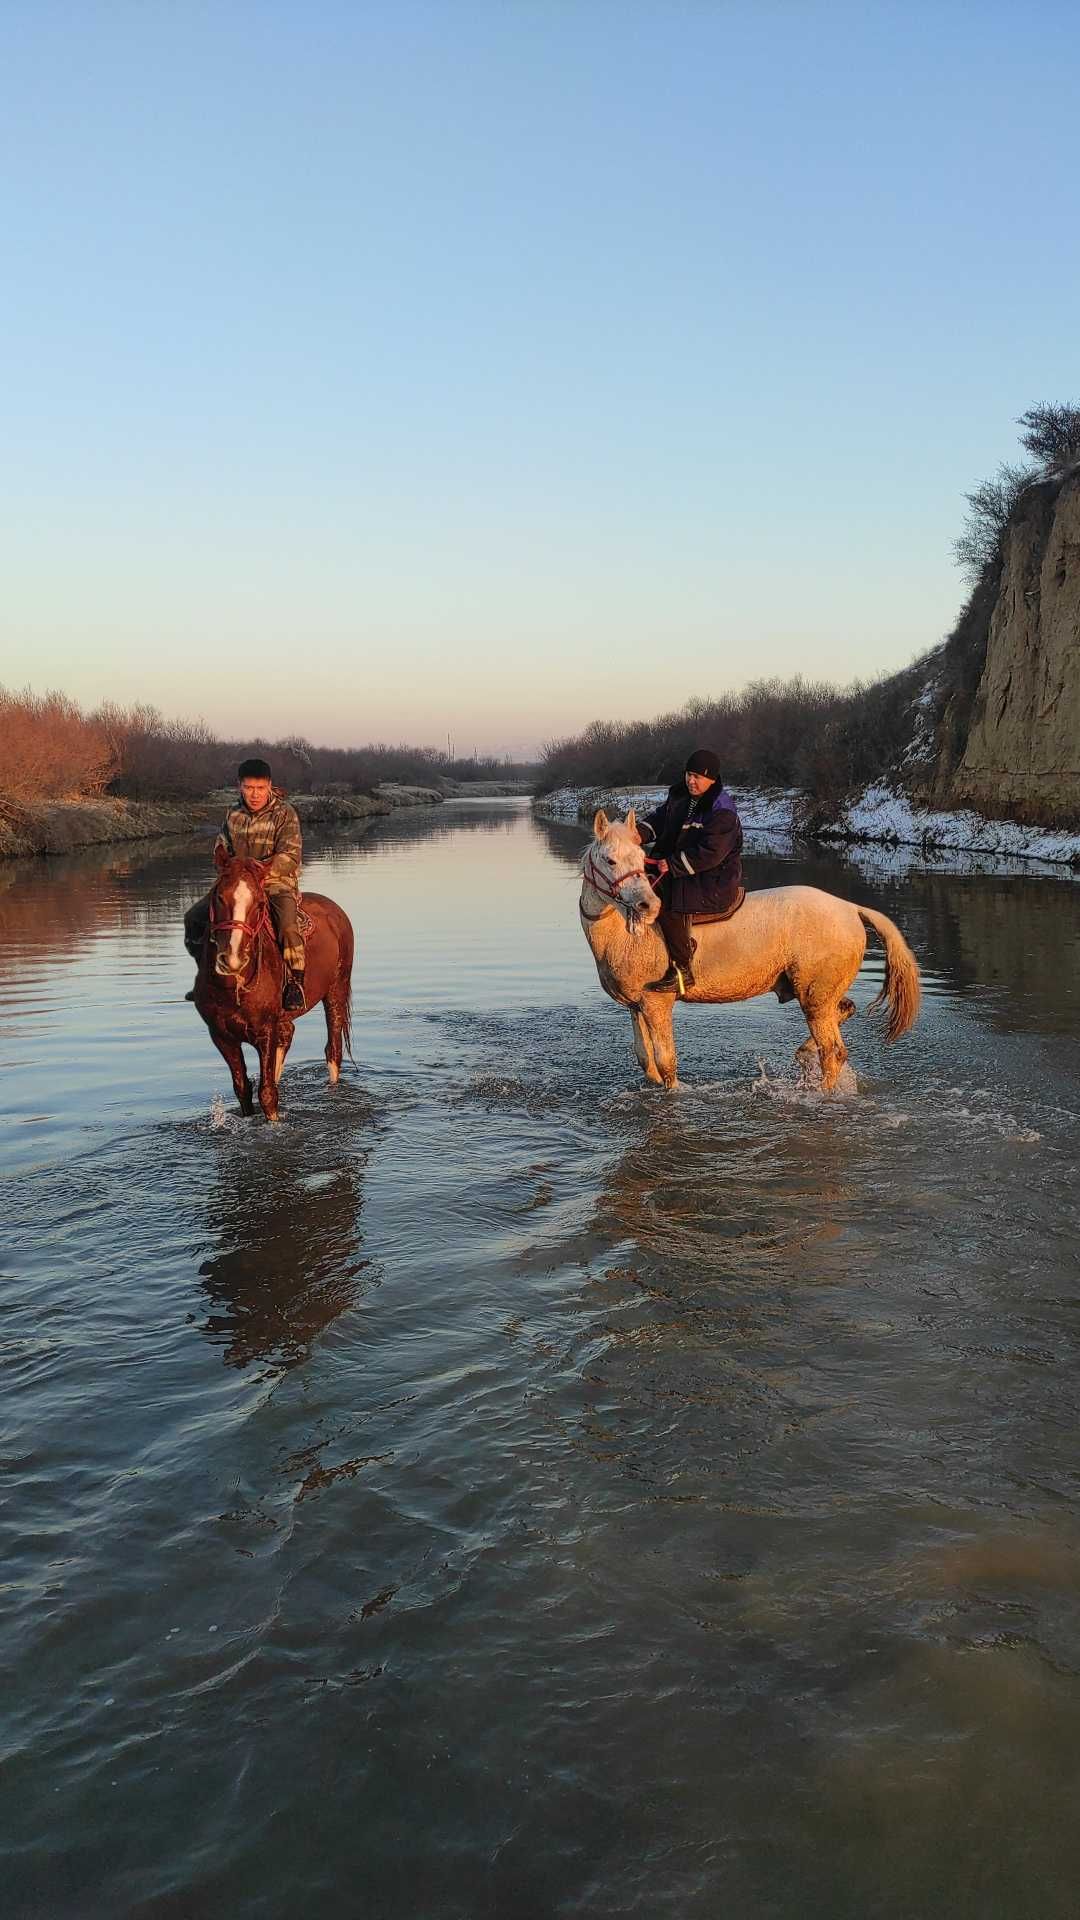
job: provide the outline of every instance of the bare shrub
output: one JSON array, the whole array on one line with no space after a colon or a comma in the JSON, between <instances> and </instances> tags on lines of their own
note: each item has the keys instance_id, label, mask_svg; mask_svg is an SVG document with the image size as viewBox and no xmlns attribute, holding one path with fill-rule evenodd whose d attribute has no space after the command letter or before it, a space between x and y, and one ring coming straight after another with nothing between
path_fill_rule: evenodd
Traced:
<instances>
[{"instance_id":1,"label":"bare shrub","mask_svg":"<svg viewBox=\"0 0 1080 1920\"><path fill-rule=\"evenodd\" d=\"M677 778L692 750L705 744L718 752L726 780L767 785L790 783L807 741L841 705L844 697L835 688L797 676L785 681L778 678L754 682L740 693L691 700L682 710L659 715L654 721L620 722L593 721L580 735L546 743L542 751L537 787L542 793L559 786L656 784Z\"/></svg>"},{"instance_id":2,"label":"bare shrub","mask_svg":"<svg viewBox=\"0 0 1080 1920\"><path fill-rule=\"evenodd\" d=\"M140 703L126 709L110 703L103 705L94 716L107 731L114 748L117 769L111 784L112 793L141 802L158 800L177 801L198 799L223 781L221 746L203 721L166 720L155 707Z\"/></svg>"},{"instance_id":3,"label":"bare shrub","mask_svg":"<svg viewBox=\"0 0 1080 1920\"><path fill-rule=\"evenodd\" d=\"M76 701L58 692L35 694L28 688L16 693L0 686L0 738L4 742L0 781L5 792L23 801L90 797L103 793L116 769L115 749L108 733L95 716L86 716Z\"/></svg>"},{"instance_id":4,"label":"bare shrub","mask_svg":"<svg viewBox=\"0 0 1080 1920\"><path fill-rule=\"evenodd\" d=\"M916 715L914 701L926 683L927 660L921 660L897 673L851 684L822 711L820 724L811 730L793 765L794 778L803 795L797 811L799 825L810 832L836 817L848 801L867 786L888 774L894 778L914 735Z\"/></svg>"}]
</instances>

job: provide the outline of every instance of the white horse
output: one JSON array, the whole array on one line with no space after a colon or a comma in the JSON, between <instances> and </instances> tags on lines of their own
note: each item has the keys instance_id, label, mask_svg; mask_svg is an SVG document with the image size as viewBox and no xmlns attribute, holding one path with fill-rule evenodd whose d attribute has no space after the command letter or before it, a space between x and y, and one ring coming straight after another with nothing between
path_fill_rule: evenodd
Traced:
<instances>
[{"instance_id":1,"label":"white horse","mask_svg":"<svg viewBox=\"0 0 1080 1920\"><path fill-rule=\"evenodd\" d=\"M787 886L750 892L733 918L696 928L695 984L685 997L695 1003L730 1003L773 991L781 1003L797 998L811 1033L796 1053L802 1063L819 1058L823 1091L832 1091L847 1057L839 1026L857 1009L846 993L863 961L869 925L885 947L885 979L874 1006L888 1002L887 1041L894 1041L914 1024L920 1005L920 980L915 958L899 930L885 915L808 886ZM594 840L582 859L581 921L605 992L631 1012L636 1056L648 1081L672 1089L678 1082L673 1028L674 993L650 988L668 969L667 945L653 926L662 905L647 878L633 810L624 822L610 821L602 809L594 815Z\"/></svg>"}]
</instances>

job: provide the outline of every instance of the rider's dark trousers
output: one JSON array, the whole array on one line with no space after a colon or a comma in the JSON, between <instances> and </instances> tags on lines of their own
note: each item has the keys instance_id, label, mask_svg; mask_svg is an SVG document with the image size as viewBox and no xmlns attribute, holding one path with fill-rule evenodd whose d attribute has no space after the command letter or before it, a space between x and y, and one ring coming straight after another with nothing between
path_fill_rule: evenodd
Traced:
<instances>
[{"instance_id":1,"label":"rider's dark trousers","mask_svg":"<svg viewBox=\"0 0 1080 1920\"><path fill-rule=\"evenodd\" d=\"M657 918L657 923L666 943L672 961L683 971L691 968L694 948L691 932L691 916L677 913L664 906Z\"/></svg>"},{"instance_id":2,"label":"rider's dark trousers","mask_svg":"<svg viewBox=\"0 0 1080 1920\"><path fill-rule=\"evenodd\" d=\"M294 972L304 968L304 943L298 924L296 896L290 890L267 892L268 905L278 941ZM211 893L207 893L186 912L184 918L184 942L189 953L198 962L209 922Z\"/></svg>"}]
</instances>

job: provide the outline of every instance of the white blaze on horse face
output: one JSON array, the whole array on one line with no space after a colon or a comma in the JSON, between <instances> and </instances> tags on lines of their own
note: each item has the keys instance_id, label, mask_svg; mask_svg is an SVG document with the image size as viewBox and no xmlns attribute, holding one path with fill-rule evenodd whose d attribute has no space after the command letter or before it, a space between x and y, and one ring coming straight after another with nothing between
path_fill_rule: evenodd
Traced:
<instances>
[{"instance_id":1,"label":"white blaze on horse face","mask_svg":"<svg viewBox=\"0 0 1080 1920\"><path fill-rule=\"evenodd\" d=\"M233 904L232 919L237 922L249 922L251 909L254 901L254 892L250 884L242 877L237 883ZM230 931L225 957L230 972L241 971L243 946L246 936L244 926L233 925Z\"/></svg>"}]
</instances>

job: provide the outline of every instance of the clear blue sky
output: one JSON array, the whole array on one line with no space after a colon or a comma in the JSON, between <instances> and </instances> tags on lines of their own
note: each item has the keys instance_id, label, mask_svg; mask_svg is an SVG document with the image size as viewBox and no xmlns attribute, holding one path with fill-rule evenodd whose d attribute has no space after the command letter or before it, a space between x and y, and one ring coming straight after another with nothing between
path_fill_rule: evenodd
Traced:
<instances>
[{"instance_id":1,"label":"clear blue sky","mask_svg":"<svg viewBox=\"0 0 1080 1920\"><path fill-rule=\"evenodd\" d=\"M158 705L231 731L298 732L335 744L379 737L525 751L598 715L631 717L775 671L846 679L903 664L947 631L963 593L951 556L967 489L1016 452L1014 416L1038 400L1080 400L1080 11L1070 4L846 4L844 0L450 0L331 3L10 0L0 13L3 464L0 681Z\"/></svg>"}]
</instances>

